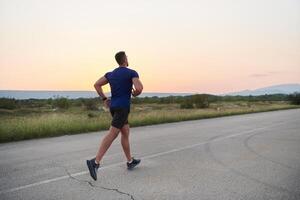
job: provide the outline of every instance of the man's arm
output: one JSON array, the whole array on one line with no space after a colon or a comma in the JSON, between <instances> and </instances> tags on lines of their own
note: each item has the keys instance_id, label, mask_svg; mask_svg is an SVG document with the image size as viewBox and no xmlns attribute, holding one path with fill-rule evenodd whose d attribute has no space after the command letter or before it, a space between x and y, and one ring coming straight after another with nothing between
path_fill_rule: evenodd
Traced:
<instances>
[{"instance_id":1,"label":"man's arm","mask_svg":"<svg viewBox=\"0 0 300 200\"><path fill-rule=\"evenodd\" d=\"M103 91L102 86L106 85L108 83L108 79L107 81L106 77L102 76L104 77L102 77L98 80L95 82L94 87L101 98L103 99L107 98Z\"/></svg>"},{"instance_id":2,"label":"man's arm","mask_svg":"<svg viewBox=\"0 0 300 200\"><path fill-rule=\"evenodd\" d=\"M132 94L134 97L135 97L141 94L143 89L143 87L142 83L138 77L134 77L133 79L132 77L132 81L135 89L133 89Z\"/></svg>"}]
</instances>

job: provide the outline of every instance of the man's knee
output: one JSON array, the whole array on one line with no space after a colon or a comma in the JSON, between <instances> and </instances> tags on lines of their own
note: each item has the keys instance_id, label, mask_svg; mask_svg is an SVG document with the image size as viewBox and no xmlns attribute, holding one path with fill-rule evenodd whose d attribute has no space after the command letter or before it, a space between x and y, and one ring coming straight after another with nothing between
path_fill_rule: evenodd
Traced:
<instances>
[{"instance_id":1,"label":"man's knee","mask_svg":"<svg viewBox=\"0 0 300 200\"><path fill-rule=\"evenodd\" d=\"M112 137L117 137L120 131L121 130L115 127L111 126L108 134L109 135Z\"/></svg>"},{"instance_id":2,"label":"man's knee","mask_svg":"<svg viewBox=\"0 0 300 200\"><path fill-rule=\"evenodd\" d=\"M121 128L121 132L122 136L128 137L129 135L129 126L130 125L126 124Z\"/></svg>"}]
</instances>

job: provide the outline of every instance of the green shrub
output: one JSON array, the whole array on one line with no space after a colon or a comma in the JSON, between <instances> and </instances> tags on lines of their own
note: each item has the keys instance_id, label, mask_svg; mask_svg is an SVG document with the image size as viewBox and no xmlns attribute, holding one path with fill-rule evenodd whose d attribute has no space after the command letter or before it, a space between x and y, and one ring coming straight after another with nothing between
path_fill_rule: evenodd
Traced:
<instances>
[{"instance_id":1,"label":"green shrub","mask_svg":"<svg viewBox=\"0 0 300 200\"><path fill-rule=\"evenodd\" d=\"M64 97L61 97L53 100L53 106L59 108L64 109L68 109L70 107L70 103L68 99Z\"/></svg>"},{"instance_id":2,"label":"green shrub","mask_svg":"<svg viewBox=\"0 0 300 200\"><path fill-rule=\"evenodd\" d=\"M81 107L83 104L84 99L80 98L76 99L72 99L71 106L77 107Z\"/></svg>"},{"instance_id":3,"label":"green shrub","mask_svg":"<svg viewBox=\"0 0 300 200\"><path fill-rule=\"evenodd\" d=\"M289 94L288 98L292 104L296 105L300 105L300 93L295 93L290 95Z\"/></svg>"},{"instance_id":4,"label":"green shrub","mask_svg":"<svg viewBox=\"0 0 300 200\"><path fill-rule=\"evenodd\" d=\"M202 94L198 94L194 95L190 98L192 98L192 102L194 103L196 108L208 108L209 106L209 104L208 95Z\"/></svg>"},{"instance_id":5,"label":"green shrub","mask_svg":"<svg viewBox=\"0 0 300 200\"><path fill-rule=\"evenodd\" d=\"M85 99L81 102L83 102L83 104L87 110L95 110L99 109L97 107L98 103L98 99L91 98L89 99Z\"/></svg>"},{"instance_id":6,"label":"green shrub","mask_svg":"<svg viewBox=\"0 0 300 200\"><path fill-rule=\"evenodd\" d=\"M183 109L193 109L194 107L192 102L190 101L185 101L181 103L180 104L180 108Z\"/></svg>"},{"instance_id":7,"label":"green shrub","mask_svg":"<svg viewBox=\"0 0 300 200\"><path fill-rule=\"evenodd\" d=\"M88 117L91 118L97 117L97 115L93 113L88 113Z\"/></svg>"},{"instance_id":8,"label":"green shrub","mask_svg":"<svg viewBox=\"0 0 300 200\"><path fill-rule=\"evenodd\" d=\"M17 106L17 101L13 98L0 98L0 108L7 109L15 109Z\"/></svg>"}]
</instances>

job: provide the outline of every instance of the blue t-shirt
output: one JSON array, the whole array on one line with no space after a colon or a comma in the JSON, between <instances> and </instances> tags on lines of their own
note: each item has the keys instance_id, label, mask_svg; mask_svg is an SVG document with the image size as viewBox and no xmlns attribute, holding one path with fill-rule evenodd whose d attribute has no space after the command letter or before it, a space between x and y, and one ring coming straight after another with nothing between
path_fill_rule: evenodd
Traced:
<instances>
[{"instance_id":1,"label":"blue t-shirt","mask_svg":"<svg viewBox=\"0 0 300 200\"><path fill-rule=\"evenodd\" d=\"M115 68L112 72L108 72L104 75L108 81L110 85L111 91L111 108L116 107L129 108L130 106L130 102L132 87L132 78L137 77L139 77L138 73L134 70L130 69L126 67L117 67L119 68Z\"/></svg>"}]
</instances>

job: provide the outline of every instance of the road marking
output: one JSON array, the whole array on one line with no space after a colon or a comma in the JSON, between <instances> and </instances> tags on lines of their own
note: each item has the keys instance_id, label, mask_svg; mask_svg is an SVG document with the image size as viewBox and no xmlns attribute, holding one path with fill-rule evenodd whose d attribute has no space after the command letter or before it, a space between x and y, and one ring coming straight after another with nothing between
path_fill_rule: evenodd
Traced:
<instances>
[{"instance_id":1,"label":"road marking","mask_svg":"<svg viewBox=\"0 0 300 200\"><path fill-rule=\"evenodd\" d=\"M148 159L153 158L172 153L177 152L188 149L191 149L208 143L223 140L225 139L247 134L256 131L267 129L276 126L286 123L287 122L282 122L268 126L257 128L251 130L240 132L242 133L228 135L223 137L220 137L211 141L206 141L178 148L167 151L157 153L141 157L141 159ZM0 191L0 194L3 194L17 191L32 187L50 183L53 182L70 178L70 176L66 175L62 176L33 183L5 190ZM110 168L118 166L124 165L124 162L119 162L113 164L101 167L101 170ZM74 177L87 174L90 172L88 171L81 171L70 175Z\"/></svg>"}]
</instances>

